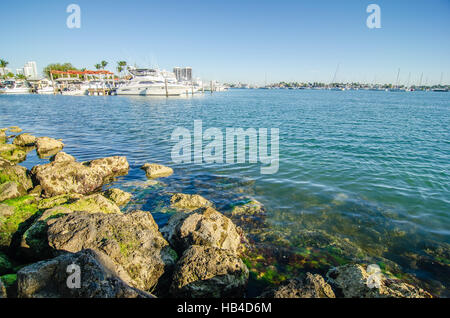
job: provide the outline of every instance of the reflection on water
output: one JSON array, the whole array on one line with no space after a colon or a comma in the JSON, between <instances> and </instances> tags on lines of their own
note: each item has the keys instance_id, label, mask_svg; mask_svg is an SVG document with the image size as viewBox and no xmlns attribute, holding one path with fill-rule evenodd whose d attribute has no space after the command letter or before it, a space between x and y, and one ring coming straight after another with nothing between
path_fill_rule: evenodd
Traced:
<instances>
[{"instance_id":1,"label":"reflection on water","mask_svg":"<svg viewBox=\"0 0 450 318\"><path fill-rule=\"evenodd\" d=\"M129 175L119 178L113 185L134 193L133 202L124 208L150 210L159 224L164 224L173 212L169 207L168 200L173 192L198 193L213 201L218 209L228 215L235 205L254 199L264 204L265 216L249 218L234 217L234 221L244 228L254 247L245 260L252 270L252 288L258 289L261 285L280 281L306 271L325 273L330 267L348 262L373 263L403 279L416 282L436 294L449 296L450 276L449 168L450 162L449 97L445 94L415 92L391 94L387 92L363 92L239 90L222 93L173 98L125 97L15 96L0 96L0 127L16 125L35 135L62 138L66 145L65 150L81 161L112 155L127 155L131 167ZM177 126L192 130L195 119L202 119L204 127L280 128L280 169L276 175L260 175L260 165L172 164L170 154L172 143L169 136ZM171 165L175 171L174 175L156 182L146 180L144 172L138 168L146 161ZM45 161L30 152L24 165L29 168Z\"/></svg>"}]
</instances>

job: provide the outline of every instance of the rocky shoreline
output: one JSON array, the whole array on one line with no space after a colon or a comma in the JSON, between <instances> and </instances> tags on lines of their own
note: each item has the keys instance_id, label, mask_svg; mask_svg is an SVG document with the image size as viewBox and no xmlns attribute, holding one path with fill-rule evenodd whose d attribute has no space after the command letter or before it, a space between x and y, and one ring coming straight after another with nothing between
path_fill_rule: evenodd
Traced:
<instances>
[{"instance_id":1,"label":"rocky shoreline","mask_svg":"<svg viewBox=\"0 0 450 318\"><path fill-rule=\"evenodd\" d=\"M216 209L213 202L197 194L173 193L170 197L170 208L176 211L160 229L150 211L132 210L121 210L135 194L112 188L105 191L104 187L118 176L127 175L129 167L126 157L115 156L79 162L72 156L62 151L65 146L62 141L47 137L36 137L24 132L18 127L0 129L0 298L82 297L133 298L173 297L193 298L206 297L248 297L248 280L258 275L258 261L262 256L255 251L252 230L264 229L265 206L250 197L222 213ZM404 297L433 297L419 287L397 278L386 271L375 273L366 264L354 263L329 268L326 275L305 271L296 278L281 278L259 290L259 298ZM167 177L174 173L171 168L148 162L141 167L150 180ZM18 164L26 160L27 152L34 151L42 158L48 158L50 162L35 166L30 170ZM69 286L70 267L78 265L81 275L78 287ZM313 247L327 238L326 233L304 233ZM274 233L261 231L260 235L274 235Z\"/></svg>"}]
</instances>

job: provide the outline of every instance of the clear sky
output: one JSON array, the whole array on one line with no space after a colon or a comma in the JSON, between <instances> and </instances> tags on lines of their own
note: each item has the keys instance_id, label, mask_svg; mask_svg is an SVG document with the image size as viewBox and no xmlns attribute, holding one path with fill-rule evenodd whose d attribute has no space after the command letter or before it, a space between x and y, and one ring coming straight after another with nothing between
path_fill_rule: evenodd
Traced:
<instances>
[{"instance_id":1,"label":"clear sky","mask_svg":"<svg viewBox=\"0 0 450 318\"><path fill-rule=\"evenodd\" d=\"M450 83L450 0L382 0L340 0L321 1L281 0L276 1L254 0L171 0L141 0L108 0L70 0L2 1L0 22L1 32L0 57L10 62L9 68L15 70L28 61L37 61L39 72L46 65L53 62L70 62L80 68L94 69L93 65L105 59L111 63L106 67L113 71L119 59L143 67L156 67L171 69L175 66L192 66L195 76L229 82L243 82L260 83L280 81L319 81L330 82L339 63L336 81L395 82L397 69L401 67L400 82L406 84L410 72L411 82L418 82L423 71L423 82L437 83L443 71L444 83ZM381 29L370 29L366 27L367 7L372 2L381 7ZM81 29L68 29L66 8L71 2L81 6Z\"/></svg>"}]
</instances>

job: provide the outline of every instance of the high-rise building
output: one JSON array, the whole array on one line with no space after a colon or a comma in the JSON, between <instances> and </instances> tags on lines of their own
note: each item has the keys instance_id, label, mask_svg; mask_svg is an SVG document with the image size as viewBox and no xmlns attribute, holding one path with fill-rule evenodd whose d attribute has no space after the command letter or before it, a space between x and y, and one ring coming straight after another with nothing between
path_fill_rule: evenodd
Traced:
<instances>
[{"instance_id":1,"label":"high-rise building","mask_svg":"<svg viewBox=\"0 0 450 318\"><path fill-rule=\"evenodd\" d=\"M38 77L36 62L32 61L30 61L25 64L23 68L23 75L24 75L29 79L37 79Z\"/></svg>"},{"instance_id":2,"label":"high-rise building","mask_svg":"<svg viewBox=\"0 0 450 318\"><path fill-rule=\"evenodd\" d=\"M180 67L174 67L173 72L174 73L177 80L180 81L182 80L181 69Z\"/></svg>"},{"instance_id":3,"label":"high-rise building","mask_svg":"<svg viewBox=\"0 0 450 318\"><path fill-rule=\"evenodd\" d=\"M182 78L187 81L192 81L192 68L190 67L186 67L181 70L181 72Z\"/></svg>"}]
</instances>

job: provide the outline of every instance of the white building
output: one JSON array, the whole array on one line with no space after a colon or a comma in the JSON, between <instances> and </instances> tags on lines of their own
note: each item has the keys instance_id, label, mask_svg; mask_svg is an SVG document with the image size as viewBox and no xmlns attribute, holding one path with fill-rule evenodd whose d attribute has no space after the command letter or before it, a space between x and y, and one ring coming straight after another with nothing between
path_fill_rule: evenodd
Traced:
<instances>
[{"instance_id":1,"label":"white building","mask_svg":"<svg viewBox=\"0 0 450 318\"><path fill-rule=\"evenodd\" d=\"M24 75L29 79L37 79L38 77L36 62L32 61L30 61L25 64L23 68L23 75Z\"/></svg>"},{"instance_id":2,"label":"white building","mask_svg":"<svg viewBox=\"0 0 450 318\"><path fill-rule=\"evenodd\" d=\"M182 68L178 67L173 68L173 72L175 75L178 81L192 81L192 68L190 67L186 67Z\"/></svg>"}]
</instances>

